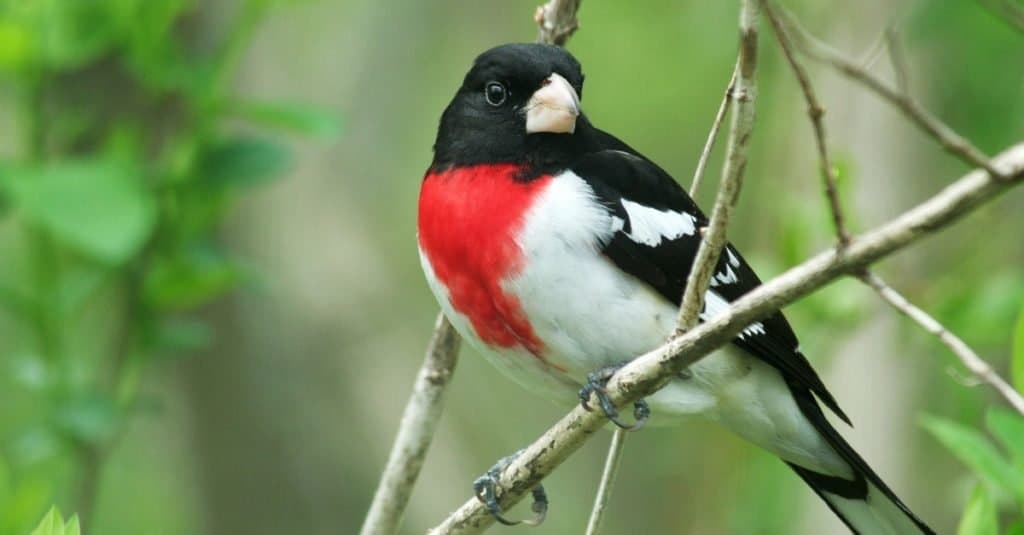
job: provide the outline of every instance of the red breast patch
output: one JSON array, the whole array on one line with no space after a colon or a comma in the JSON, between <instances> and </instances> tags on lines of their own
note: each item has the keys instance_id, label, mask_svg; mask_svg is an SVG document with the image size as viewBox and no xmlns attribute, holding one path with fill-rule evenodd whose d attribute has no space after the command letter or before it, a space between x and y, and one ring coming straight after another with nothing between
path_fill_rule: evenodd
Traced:
<instances>
[{"instance_id":1,"label":"red breast patch","mask_svg":"<svg viewBox=\"0 0 1024 535\"><path fill-rule=\"evenodd\" d=\"M523 255L515 239L522 226L525 215L535 199L551 182L550 175L523 182L514 178L521 169L516 165L502 164L455 168L436 173L429 172L424 179L419 197L418 236L420 246L430 263L437 278L447 287L452 307L468 318L479 338L490 345L504 348L521 347L543 360L544 345L535 334L516 297L505 292L500 282L519 272L523 263Z\"/></svg>"}]
</instances>

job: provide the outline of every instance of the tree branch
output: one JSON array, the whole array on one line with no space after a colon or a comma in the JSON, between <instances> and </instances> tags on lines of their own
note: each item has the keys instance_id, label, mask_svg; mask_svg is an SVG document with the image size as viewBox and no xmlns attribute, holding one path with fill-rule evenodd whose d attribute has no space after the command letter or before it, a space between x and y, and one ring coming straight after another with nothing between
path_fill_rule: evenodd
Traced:
<instances>
[{"instance_id":1,"label":"tree branch","mask_svg":"<svg viewBox=\"0 0 1024 535\"><path fill-rule=\"evenodd\" d=\"M541 43L553 44L559 46L563 46L579 27L577 13L582 0L550 0L545 4L538 7L534 18L539 27L537 41Z\"/></svg>"},{"instance_id":2,"label":"tree branch","mask_svg":"<svg viewBox=\"0 0 1024 535\"><path fill-rule=\"evenodd\" d=\"M997 178L1004 178L995 167L991 165L989 157L969 141L952 130L947 125L924 109L909 95L891 87L885 82L812 35L799 24L792 15L784 9L773 6L788 34L794 37L796 43L806 55L814 59L828 63L850 78L859 82L901 110L905 116L926 133L938 141L944 149L956 156L972 167L982 168Z\"/></svg>"},{"instance_id":3,"label":"tree branch","mask_svg":"<svg viewBox=\"0 0 1024 535\"><path fill-rule=\"evenodd\" d=\"M442 313L438 315L433 335L427 349L425 359L416 378L412 393L403 413L397 436L391 450L388 461L361 530L361 535L388 535L396 533L435 432L443 407L443 395L455 368L460 342L458 335Z\"/></svg>"},{"instance_id":4,"label":"tree branch","mask_svg":"<svg viewBox=\"0 0 1024 535\"><path fill-rule=\"evenodd\" d=\"M820 164L820 169L827 200L830 205L834 228L841 248L846 246L850 238L845 225L842 208L837 189L837 179L828 152L823 118L825 111L818 100L805 69L795 57L790 39L777 15L769 2L764 2L765 13L773 28L777 41L799 84L807 104L807 112L813 128Z\"/></svg>"},{"instance_id":5,"label":"tree branch","mask_svg":"<svg viewBox=\"0 0 1024 535\"><path fill-rule=\"evenodd\" d=\"M992 167L1000 170L998 179L982 168L972 171L927 200L887 223L851 239L841 255L834 249L822 252L751 291L733 304L728 311L717 316L629 363L612 378L607 387L609 394L619 407L648 395L662 383L713 350L729 342L750 324L846 275L860 272L867 266L957 221L987 202L1024 181L1024 142L1008 149L993 160ZM608 421L603 415L577 406L519 455L501 475L499 487L506 490L498 500L506 508L516 503ZM478 533L493 523L493 519L476 499L472 497L431 533Z\"/></svg>"},{"instance_id":6,"label":"tree branch","mask_svg":"<svg viewBox=\"0 0 1024 535\"><path fill-rule=\"evenodd\" d=\"M738 199L748 158L749 142L754 125L755 113L758 30L761 0L742 0L739 21L740 37L738 57L733 86L730 97L737 105L732 121L722 174L722 178L708 225L688 276L677 321L677 331L685 332L697 324L704 300L704 295L709 285L722 250L727 241L726 232L730 217Z\"/></svg>"},{"instance_id":7,"label":"tree branch","mask_svg":"<svg viewBox=\"0 0 1024 535\"><path fill-rule=\"evenodd\" d=\"M916 322L926 331L935 336L955 354L969 371L981 381L988 384L994 389L1020 414L1024 416L1024 397L997 374L989 364L984 360L963 341L923 310L917 307L873 273L864 273L859 278L878 293L883 299L896 309Z\"/></svg>"},{"instance_id":8,"label":"tree branch","mask_svg":"<svg viewBox=\"0 0 1024 535\"><path fill-rule=\"evenodd\" d=\"M729 109L732 102L732 96L736 81L736 77L737 69L734 67L729 83L726 89L710 130L696 167L690 189L688 194L693 198L695 198L701 182L705 173L706 167L725 116Z\"/></svg>"},{"instance_id":9,"label":"tree branch","mask_svg":"<svg viewBox=\"0 0 1024 535\"><path fill-rule=\"evenodd\" d=\"M865 270L859 277L863 282L877 291L882 298L895 308L915 321L924 329L935 336L946 345L977 378L993 387L1012 407L1024 416L1024 398L995 372L990 365L974 352L967 344L950 332L935 319L913 304L873 273ZM808 112L814 126L823 176L836 230L842 247L850 239L843 226L842 210L836 194L834 172L829 161L822 122L823 110L816 98L806 72L793 55L791 43L782 24L770 4L765 2L765 13L771 22L780 45L808 102ZM894 29L890 28L884 33L899 91L904 94L908 91L908 77L905 57L900 46L898 36Z\"/></svg>"}]
</instances>

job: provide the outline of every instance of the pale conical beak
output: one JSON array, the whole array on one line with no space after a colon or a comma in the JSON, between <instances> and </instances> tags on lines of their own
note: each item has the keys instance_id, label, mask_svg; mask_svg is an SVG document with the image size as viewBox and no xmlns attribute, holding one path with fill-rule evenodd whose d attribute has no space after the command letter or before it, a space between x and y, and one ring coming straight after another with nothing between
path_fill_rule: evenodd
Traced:
<instances>
[{"instance_id":1,"label":"pale conical beak","mask_svg":"<svg viewBox=\"0 0 1024 535\"><path fill-rule=\"evenodd\" d=\"M541 88L532 95L526 106L526 130L528 134L545 132L550 133L574 133L576 120L580 113L580 104L578 95L570 83L557 73L552 73L544 82Z\"/></svg>"}]
</instances>

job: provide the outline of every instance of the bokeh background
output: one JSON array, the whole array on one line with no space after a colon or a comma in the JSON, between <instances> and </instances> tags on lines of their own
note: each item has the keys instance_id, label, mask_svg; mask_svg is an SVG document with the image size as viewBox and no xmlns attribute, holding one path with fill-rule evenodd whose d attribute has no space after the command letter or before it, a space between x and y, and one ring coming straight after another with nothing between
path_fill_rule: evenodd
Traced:
<instances>
[{"instance_id":1,"label":"bokeh background","mask_svg":"<svg viewBox=\"0 0 1024 535\"><path fill-rule=\"evenodd\" d=\"M87 534L354 533L368 505L438 310L420 275L414 229L417 187L428 162L437 119L476 53L501 42L533 40L535 0L386 2L366 0L4 0L0 21L0 534L26 534L53 503L84 518ZM942 533L955 530L968 499L982 513L998 507L1004 528L1021 517L1024 423L988 410L1000 400L973 382L950 354L854 281L842 281L786 310L810 358L857 426L843 432L908 503ZM580 13L581 29L568 45L588 74L584 110L596 124L615 133L687 183L736 57L737 3L655 0L639 3L586 0ZM787 1L813 32L890 77L889 62L876 45L887 27L895 27L907 55L913 95L991 154L1024 138L1024 35L977 1L869 0L854 3ZM608 533L845 533L840 524L783 464L709 423L694 421L681 426L650 428L631 437L608 516ZM1015 190L962 223L879 265L879 273L975 346L1000 372L1009 373L1013 331L1024 295L1024 193ZM765 26L761 39L760 101L748 176L731 237L766 278L831 244L830 227L801 96ZM852 227L867 230L941 188L967 170L877 98L819 65L812 65ZM408 511L402 533L421 533L470 496L470 482L500 457L529 443L565 411L526 394L466 349L448 394L446 412ZM539 533L582 532L610 434L592 441L545 482L554 508ZM716 154L700 201L709 203L721 154Z\"/></svg>"}]
</instances>

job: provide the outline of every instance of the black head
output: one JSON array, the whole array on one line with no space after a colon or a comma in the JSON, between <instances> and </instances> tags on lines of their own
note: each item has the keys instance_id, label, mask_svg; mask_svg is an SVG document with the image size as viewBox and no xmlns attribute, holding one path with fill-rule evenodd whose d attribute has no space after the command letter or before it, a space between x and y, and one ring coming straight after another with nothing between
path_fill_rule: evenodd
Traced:
<instances>
[{"instance_id":1,"label":"black head","mask_svg":"<svg viewBox=\"0 0 1024 535\"><path fill-rule=\"evenodd\" d=\"M442 115L434 148L434 169L483 163L519 163L544 168L565 164L576 150L587 124L579 109L579 100L582 95L583 75L579 64L571 54L559 47L539 44L506 44L491 49L478 56L455 96Z\"/></svg>"}]
</instances>

